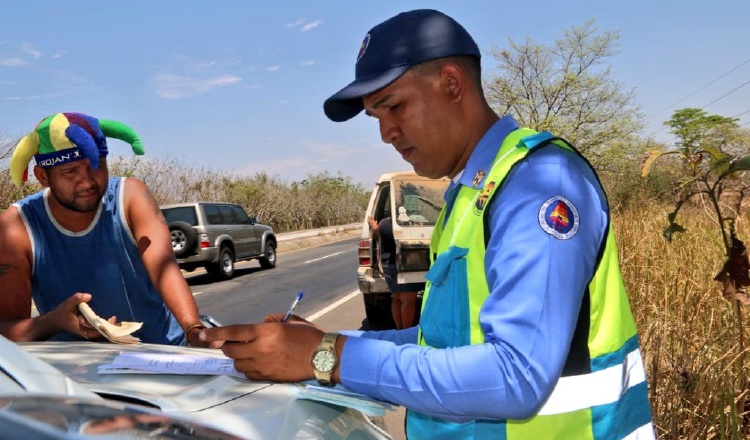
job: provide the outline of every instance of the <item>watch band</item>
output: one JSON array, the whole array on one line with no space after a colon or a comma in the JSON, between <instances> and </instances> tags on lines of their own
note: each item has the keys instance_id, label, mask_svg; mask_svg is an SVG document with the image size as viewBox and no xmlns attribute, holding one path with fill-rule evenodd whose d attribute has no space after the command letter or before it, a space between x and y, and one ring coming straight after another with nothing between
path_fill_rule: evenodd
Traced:
<instances>
[{"instance_id":1,"label":"watch band","mask_svg":"<svg viewBox=\"0 0 750 440\"><path fill-rule=\"evenodd\" d=\"M312 362L313 371L316 379L320 384L328 386L333 385L332 378L333 371L338 364L338 357L335 344L339 333L335 332L325 334L313 355ZM323 364L330 368L322 368Z\"/></svg>"}]
</instances>

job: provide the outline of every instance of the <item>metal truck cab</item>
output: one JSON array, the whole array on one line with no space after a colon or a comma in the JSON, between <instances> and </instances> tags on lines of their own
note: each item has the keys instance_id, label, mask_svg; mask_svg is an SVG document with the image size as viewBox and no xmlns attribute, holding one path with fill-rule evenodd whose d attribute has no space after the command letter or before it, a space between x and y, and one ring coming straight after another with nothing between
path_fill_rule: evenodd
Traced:
<instances>
[{"instance_id":1,"label":"metal truck cab","mask_svg":"<svg viewBox=\"0 0 750 440\"><path fill-rule=\"evenodd\" d=\"M429 243L435 223L444 202L443 195L449 183L449 178L431 179L420 176L413 172L395 172L382 175L377 181L372 193L363 222L358 251L359 262L358 273L358 284L363 296L368 322L374 328L394 328L390 307L390 294L381 269L378 242L374 241L366 217L371 216L378 221L388 216L392 217L393 233L396 244L396 249L399 284L412 283L425 283L425 273L429 268Z\"/></svg>"}]
</instances>

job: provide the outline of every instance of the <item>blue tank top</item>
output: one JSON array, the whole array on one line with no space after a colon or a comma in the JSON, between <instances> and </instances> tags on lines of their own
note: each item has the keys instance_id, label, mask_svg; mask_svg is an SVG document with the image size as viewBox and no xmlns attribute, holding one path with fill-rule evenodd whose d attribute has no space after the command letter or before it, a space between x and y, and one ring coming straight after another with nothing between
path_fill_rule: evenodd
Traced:
<instances>
[{"instance_id":1,"label":"blue tank top","mask_svg":"<svg viewBox=\"0 0 750 440\"><path fill-rule=\"evenodd\" d=\"M76 292L90 293L93 299L88 303L98 315L106 319L115 315L119 321L143 322L143 327L134 333L142 342L177 345L185 345L184 333L150 280L133 237L126 220L124 210L124 178L109 178L108 186L94 220L88 229L78 232L72 232L63 228L50 214L47 198L49 190L44 190L25 198L14 204L22 216L31 242L33 258L32 279L32 298L40 314L51 311ZM53 336L52 340L78 340L76 336L66 332Z\"/></svg>"}]
</instances>

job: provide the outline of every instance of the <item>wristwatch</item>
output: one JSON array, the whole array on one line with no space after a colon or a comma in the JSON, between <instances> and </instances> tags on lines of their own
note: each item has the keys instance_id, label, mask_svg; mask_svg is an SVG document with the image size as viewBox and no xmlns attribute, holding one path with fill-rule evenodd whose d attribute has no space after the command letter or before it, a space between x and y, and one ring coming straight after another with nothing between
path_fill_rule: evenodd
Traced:
<instances>
[{"instance_id":1,"label":"wristwatch","mask_svg":"<svg viewBox=\"0 0 750 440\"><path fill-rule=\"evenodd\" d=\"M313 355L312 360L313 371L316 379L321 385L330 386L334 385L331 379L334 369L338 363L338 358L335 345L339 333L334 332L325 334Z\"/></svg>"}]
</instances>

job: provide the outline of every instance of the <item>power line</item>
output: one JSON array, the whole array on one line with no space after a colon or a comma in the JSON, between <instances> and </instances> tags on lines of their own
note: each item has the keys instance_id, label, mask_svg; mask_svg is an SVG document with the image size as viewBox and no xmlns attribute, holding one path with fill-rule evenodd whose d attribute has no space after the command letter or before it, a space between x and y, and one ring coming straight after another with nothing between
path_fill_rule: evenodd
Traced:
<instances>
[{"instance_id":1,"label":"power line","mask_svg":"<svg viewBox=\"0 0 750 440\"><path fill-rule=\"evenodd\" d=\"M729 95L748 84L750 84L750 79L742 84L731 90L725 94L718 98L712 101L708 104L704 105L701 109L704 109Z\"/></svg>"},{"instance_id":2,"label":"power line","mask_svg":"<svg viewBox=\"0 0 750 440\"><path fill-rule=\"evenodd\" d=\"M721 100L735 92L748 84L750 84L750 80L749 80L731 90L718 98L705 105L699 108L702 110L705 110L705 108ZM651 136L667 129L666 125L660 129L653 132L649 135ZM750 112L749 110L733 117L736 117L746 113ZM743 65L750 61L749 60L742 64ZM736 70L736 68L735 68L731 70Z\"/></svg>"},{"instance_id":3,"label":"power line","mask_svg":"<svg viewBox=\"0 0 750 440\"><path fill-rule=\"evenodd\" d=\"M663 112L673 107L691 97L733 72L746 64L750 63L750 59L748 59L728 71L715 79L686 96L678 101L663 109L655 113L647 118L650 119Z\"/></svg>"}]
</instances>

